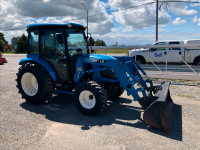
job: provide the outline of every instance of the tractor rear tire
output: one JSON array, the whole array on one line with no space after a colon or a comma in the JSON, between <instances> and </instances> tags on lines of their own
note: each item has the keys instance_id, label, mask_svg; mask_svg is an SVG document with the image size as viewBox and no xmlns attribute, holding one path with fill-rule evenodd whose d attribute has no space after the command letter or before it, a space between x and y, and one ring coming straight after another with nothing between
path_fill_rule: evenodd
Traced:
<instances>
[{"instance_id":1,"label":"tractor rear tire","mask_svg":"<svg viewBox=\"0 0 200 150\"><path fill-rule=\"evenodd\" d=\"M23 64L19 69L19 70L17 74L17 80L16 78L17 83L17 87L19 90L19 92L26 101L33 104L40 104L44 103L51 97L53 93L54 85L53 81L48 73L43 67L38 64L34 64L28 63L27 64Z\"/></svg>"},{"instance_id":2,"label":"tractor rear tire","mask_svg":"<svg viewBox=\"0 0 200 150\"><path fill-rule=\"evenodd\" d=\"M106 88L106 92L108 99L115 99L119 97L123 94L124 90L124 88L120 87L112 87L114 88L110 87L108 88Z\"/></svg>"},{"instance_id":3,"label":"tractor rear tire","mask_svg":"<svg viewBox=\"0 0 200 150\"><path fill-rule=\"evenodd\" d=\"M75 89L74 97L75 99L75 103L78 109L83 113L87 115L93 116L98 114L102 112L106 107L107 103L107 96L105 91L103 87L97 83L93 81L87 81L79 84Z\"/></svg>"}]
</instances>

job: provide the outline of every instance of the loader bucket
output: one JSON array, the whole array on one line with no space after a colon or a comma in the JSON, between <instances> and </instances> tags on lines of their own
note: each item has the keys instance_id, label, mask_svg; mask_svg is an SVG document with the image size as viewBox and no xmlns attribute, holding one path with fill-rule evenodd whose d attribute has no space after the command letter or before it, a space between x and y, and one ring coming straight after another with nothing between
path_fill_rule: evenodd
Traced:
<instances>
[{"instance_id":1,"label":"loader bucket","mask_svg":"<svg viewBox=\"0 0 200 150\"><path fill-rule=\"evenodd\" d=\"M169 90L170 82L166 82L161 85L162 87L162 89L158 91L158 92L152 99L152 95L148 100L148 96L146 102L147 104L145 110L143 114L143 119L146 124L150 126L164 131L165 132L169 133L171 128L171 124L173 109L173 102L171 98ZM144 104L143 105L144 107Z\"/></svg>"}]
</instances>

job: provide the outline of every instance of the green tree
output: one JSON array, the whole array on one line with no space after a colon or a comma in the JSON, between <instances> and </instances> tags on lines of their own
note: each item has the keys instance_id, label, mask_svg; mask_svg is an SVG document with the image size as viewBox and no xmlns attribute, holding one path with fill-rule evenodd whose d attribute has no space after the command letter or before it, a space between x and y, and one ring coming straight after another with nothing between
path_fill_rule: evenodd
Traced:
<instances>
[{"instance_id":1,"label":"green tree","mask_svg":"<svg viewBox=\"0 0 200 150\"><path fill-rule=\"evenodd\" d=\"M12 37L11 40L11 45L15 45L20 39L22 37Z\"/></svg>"},{"instance_id":2,"label":"green tree","mask_svg":"<svg viewBox=\"0 0 200 150\"><path fill-rule=\"evenodd\" d=\"M21 37L12 37L11 40L11 45L13 50L16 51L17 47L17 44Z\"/></svg>"},{"instance_id":3,"label":"green tree","mask_svg":"<svg viewBox=\"0 0 200 150\"><path fill-rule=\"evenodd\" d=\"M22 35L17 43L16 42L17 46L16 53L26 53L28 49L28 39L23 33Z\"/></svg>"},{"instance_id":4,"label":"green tree","mask_svg":"<svg viewBox=\"0 0 200 150\"><path fill-rule=\"evenodd\" d=\"M103 40L97 39L95 42L96 46L106 46L105 42Z\"/></svg>"},{"instance_id":5,"label":"green tree","mask_svg":"<svg viewBox=\"0 0 200 150\"><path fill-rule=\"evenodd\" d=\"M5 46L4 47L4 52L10 52L12 49L11 45L9 44Z\"/></svg>"},{"instance_id":6,"label":"green tree","mask_svg":"<svg viewBox=\"0 0 200 150\"><path fill-rule=\"evenodd\" d=\"M0 51L4 52L4 47L9 43L5 40L4 35L4 34L0 32Z\"/></svg>"}]
</instances>

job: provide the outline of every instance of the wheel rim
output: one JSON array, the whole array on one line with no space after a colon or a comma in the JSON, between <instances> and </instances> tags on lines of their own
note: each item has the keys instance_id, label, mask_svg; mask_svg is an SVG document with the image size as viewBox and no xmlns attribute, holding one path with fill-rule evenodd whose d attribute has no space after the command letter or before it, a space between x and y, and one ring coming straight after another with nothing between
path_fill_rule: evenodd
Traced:
<instances>
[{"instance_id":1,"label":"wheel rim","mask_svg":"<svg viewBox=\"0 0 200 150\"><path fill-rule=\"evenodd\" d=\"M33 74L31 73L25 73L22 77L21 82L22 88L25 93L30 96L33 96L37 93L38 89L38 84L37 80Z\"/></svg>"},{"instance_id":2,"label":"wheel rim","mask_svg":"<svg viewBox=\"0 0 200 150\"><path fill-rule=\"evenodd\" d=\"M87 109L91 109L95 106L96 102L95 96L90 91L84 90L86 91L82 91L79 96L79 100L81 105L85 108Z\"/></svg>"}]
</instances>

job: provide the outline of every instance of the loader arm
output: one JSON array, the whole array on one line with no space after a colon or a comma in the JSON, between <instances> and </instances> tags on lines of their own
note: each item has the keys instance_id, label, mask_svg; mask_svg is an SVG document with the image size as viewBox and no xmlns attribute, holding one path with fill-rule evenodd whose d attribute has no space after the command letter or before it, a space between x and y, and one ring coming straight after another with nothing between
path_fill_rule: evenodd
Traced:
<instances>
[{"instance_id":1,"label":"loader arm","mask_svg":"<svg viewBox=\"0 0 200 150\"><path fill-rule=\"evenodd\" d=\"M79 85L79 81L85 74L89 74L93 72L99 72L107 68L111 70L116 77L119 82L121 87L122 87L127 91L127 95L132 95L134 100L139 102L143 109L145 110L143 114L143 119L146 124L169 133L171 126L172 115L173 107L173 103L169 91L170 82L166 82L158 86L154 86L151 80L150 80L145 72L135 60L124 61L113 57L103 56L87 56L79 57L76 66L76 72L74 78L75 83ZM92 66L100 66L98 67L94 67L90 70L86 69L88 64ZM141 74L143 74L148 80L144 80ZM143 95L140 97L139 92ZM149 83L149 86L146 84ZM95 78L92 79L95 80Z\"/></svg>"},{"instance_id":2,"label":"loader arm","mask_svg":"<svg viewBox=\"0 0 200 150\"><path fill-rule=\"evenodd\" d=\"M132 95L135 101L139 100L141 98L138 93L138 92L142 92L143 96L143 97L147 97L147 95L146 93L149 88L147 85L145 79L144 81L136 66L135 61L132 61L124 62L120 60L114 58L112 59L104 59L87 58L83 58L79 57L76 66L76 72L74 78L75 82L79 82L77 81L85 74L83 73L98 72L104 70L104 68L101 69L87 70L84 69L84 64L89 64L93 66L103 66L110 69L115 75L120 83L121 86L126 90L128 95ZM135 88L135 84L137 84L140 86L137 88ZM145 72L142 69L143 73Z\"/></svg>"}]
</instances>

